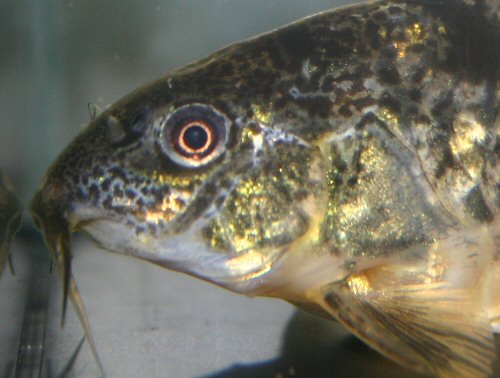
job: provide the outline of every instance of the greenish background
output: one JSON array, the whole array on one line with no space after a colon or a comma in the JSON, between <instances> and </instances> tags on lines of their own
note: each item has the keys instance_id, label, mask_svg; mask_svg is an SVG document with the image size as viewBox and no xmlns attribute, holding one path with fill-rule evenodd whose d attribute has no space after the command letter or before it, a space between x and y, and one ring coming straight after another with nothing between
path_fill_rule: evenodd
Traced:
<instances>
[{"instance_id":1,"label":"greenish background","mask_svg":"<svg viewBox=\"0 0 500 378\"><path fill-rule=\"evenodd\" d=\"M348 2L331 0L158 0L154 1L108 0L39 1L27 0L7 0L0 3L0 165L13 180L23 200L29 199L49 164L89 119L87 104L93 103L102 108L114 102L138 86L160 77L172 69L202 57L228 44L269 30L304 16Z\"/></svg>"}]
</instances>

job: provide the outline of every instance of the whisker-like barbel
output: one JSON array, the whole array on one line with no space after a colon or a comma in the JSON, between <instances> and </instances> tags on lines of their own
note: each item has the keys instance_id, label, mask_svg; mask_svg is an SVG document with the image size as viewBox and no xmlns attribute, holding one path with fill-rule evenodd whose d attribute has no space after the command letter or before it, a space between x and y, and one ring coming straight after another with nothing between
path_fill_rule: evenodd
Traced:
<instances>
[{"instance_id":1,"label":"whisker-like barbel","mask_svg":"<svg viewBox=\"0 0 500 378\"><path fill-rule=\"evenodd\" d=\"M69 297L73 305L77 315L84 329L85 336L89 344L91 351L103 376L104 372L102 363L99 357L86 312L75 280L71 271L71 235L70 226L64 215L44 206L39 196L32 201L31 210L36 224L40 229L42 233L46 244L56 264L58 272L62 278L63 284L63 296L62 307L61 326L63 328L66 316L68 297Z\"/></svg>"}]
</instances>

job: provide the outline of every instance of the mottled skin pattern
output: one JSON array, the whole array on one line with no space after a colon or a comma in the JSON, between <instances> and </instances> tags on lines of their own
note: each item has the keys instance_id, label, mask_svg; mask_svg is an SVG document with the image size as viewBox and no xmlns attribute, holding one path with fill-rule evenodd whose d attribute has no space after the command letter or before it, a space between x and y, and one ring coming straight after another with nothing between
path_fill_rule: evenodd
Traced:
<instances>
[{"instance_id":1,"label":"mottled skin pattern","mask_svg":"<svg viewBox=\"0 0 500 378\"><path fill-rule=\"evenodd\" d=\"M500 241L500 6L496 0L411 0L375 2L319 14L278 30L229 47L133 92L102 113L70 144L48 172L33 202L33 211L69 280L69 252L57 246L58 236L80 229L108 250L137 256L205 279L235 291L279 297L338 319L354 333L390 358L422 373L444 376L488 376L494 353L491 326L498 330L500 270L497 263ZM223 116L217 127L227 131L227 139L212 160L194 167L184 166L175 160L176 152L165 146L165 129L192 106Z\"/></svg>"},{"instance_id":2,"label":"mottled skin pattern","mask_svg":"<svg viewBox=\"0 0 500 378\"><path fill-rule=\"evenodd\" d=\"M4 174L0 170L0 277L9 257L10 244L15 233L19 228L21 224L21 217L22 207L13 190L13 188L10 182Z\"/></svg>"}]
</instances>

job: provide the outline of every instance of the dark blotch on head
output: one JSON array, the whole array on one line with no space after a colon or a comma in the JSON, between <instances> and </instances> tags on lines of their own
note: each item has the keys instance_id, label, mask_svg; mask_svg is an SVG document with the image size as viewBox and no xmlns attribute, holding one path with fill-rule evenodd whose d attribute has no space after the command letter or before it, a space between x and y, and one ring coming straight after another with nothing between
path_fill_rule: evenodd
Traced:
<instances>
[{"instance_id":1,"label":"dark blotch on head","mask_svg":"<svg viewBox=\"0 0 500 378\"><path fill-rule=\"evenodd\" d=\"M379 79L381 83L386 84L393 85L397 85L401 83L401 77L398 70L397 69L394 65L389 65L391 66L386 66L380 69L377 73Z\"/></svg>"},{"instance_id":2,"label":"dark blotch on head","mask_svg":"<svg viewBox=\"0 0 500 378\"><path fill-rule=\"evenodd\" d=\"M415 88L409 91L409 96L411 100L419 103L421 100L421 98L422 94L420 89Z\"/></svg>"},{"instance_id":3,"label":"dark blotch on head","mask_svg":"<svg viewBox=\"0 0 500 378\"><path fill-rule=\"evenodd\" d=\"M136 197L136 193L132 190L131 189L127 189L125 192L126 197L130 199L134 199Z\"/></svg>"},{"instance_id":4,"label":"dark blotch on head","mask_svg":"<svg viewBox=\"0 0 500 378\"><path fill-rule=\"evenodd\" d=\"M373 105L377 103L377 100L369 95L364 97L353 100L352 103L356 108L358 111L362 111L365 108Z\"/></svg>"},{"instance_id":5,"label":"dark blotch on head","mask_svg":"<svg viewBox=\"0 0 500 378\"><path fill-rule=\"evenodd\" d=\"M436 117L437 118L441 117L442 118L443 113L449 111L454 110L452 109L453 101L453 94L449 91L444 97L437 101L431 110L432 115Z\"/></svg>"},{"instance_id":6,"label":"dark blotch on head","mask_svg":"<svg viewBox=\"0 0 500 378\"><path fill-rule=\"evenodd\" d=\"M488 20L485 16L485 1L477 0L474 5L467 5L465 1L453 0L447 0L444 7L440 1L429 1L424 4L437 16L441 17L447 25L448 29L447 35L449 46L445 60L441 65L443 69L453 72L459 71L474 80L486 78L491 79L500 77L500 24L495 18Z\"/></svg>"},{"instance_id":7,"label":"dark blotch on head","mask_svg":"<svg viewBox=\"0 0 500 378\"><path fill-rule=\"evenodd\" d=\"M466 209L471 215L475 219L481 222L488 222L493 221L494 217L492 213L488 207L485 200L480 188L477 186L471 190L465 199L465 203L464 204Z\"/></svg>"},{"instance_id":8,"label":"dark blotch on head","mask_svg":"<svg viewBox=\"0 0 500 378\"><path fill-rule=\"evenodd\" d=\"M128 183L127 175L126 174L121 168L117 167L110 167L112 168L108 169L108 174L113 177L121 179L124 183Z\"/></svg>"},{"instance_id":9,"label":"dark blotch on head","mask_svg":"<svg viewBox=\"0 0 500 378\"><path fill-rule=\"evenodd\" d=\"M375 21L370 20L366 22L365 29L365 34L369 41L370 41L370 45L373 50L377 50L380 48L381 44L379 33L379 25L374 22Z\"/></svg>"},{"instance_id":10,"label":"dark blotch on head","mask_svg":"<svg viewBox=\"0 0 500 378\"><path fill-rule=\"evenodd\" d=\"M438 179L440 178L446 173L447 169L451 169L455 168L456 164L454 160L452 151L450 150L448 146L444 149L441 160L439 163L435 173L435 177Z\"/></svg>"},{"instance_id":11,"label":"dark blotch on head","mask_svg":"<svg viewBox=\"0 0 500 378\"><path fill-rule=\"evenodd\" d=\"M400 101L387 92L384 92L381 97L379 104L382 107L384 107L395 113L399 113L401 109L401 105Z\"/></svg>"},{"instance_id":12,"label":"dark blotch on head","mask_svg":"<svg viewBox=\"0 0 500 378\"><path fill-rule=\"evenodd\" d=\"M349 107L348 105L343 105L339 108L338 112L340 115L346 118L348 118L352 116L352 112Z\"/></svg>"},{"instance_id":13,"label":"dark blotch on head","mask_svg":"<svg viewBox=\"0 0 500 378\"><path fill-rule=\"evenodd\" d=\"M317 116L321 118L325 118L329 117L331 111L332 105L331 100L327 97L313 97L311 98L301 98L295 101L299 106L307 111L310 117L315 117Z\"/></svg>"},{"instance_id":14,"label":"dark blotch on head","mask_svg":"<svg viewBox=\"0 0 500 378\"><path fill-rule=\"evenodd\" d=\"M394 15L403 13L403 10L398 6L390 6L388 10L391 15Z\"/></svg>"},{"instance_id":15,"label":"dark blotch on head","mask_svg":"<svg viewBox=\"0 0 500 378\"><path fill-rule=\"evenodd\" d=\"M96 184L93 184L89 187L88 192L89 196L93 199L95 199L99 197L100 190Z\"/></svg>"},{"instance_id":16,"label":"dark blotch on head","mask_svg":"<svg viewBox=\"0 0 500 378\"><path fill-rule=\"evenodd\" d=\"M106 178L101 184L101 190L104 191L108 191L110 187L111 183L111 179L110 178Z\"/></svg>"},{"instance_id":17,"label":"dark blotch on head","mask_svg":"<svg viewBox=\"0 0 500 378\"><path fill-rule=\"evenodd\" d=\"M313 36L310 29L307 25L299 24L301 25L295 25L282 30L278 35L279 41L283 47L288 57L287 62L287 69L291 72L296 71L301 68L302 62L314 54L316 46Z\"/></svg>"}]
</instances>

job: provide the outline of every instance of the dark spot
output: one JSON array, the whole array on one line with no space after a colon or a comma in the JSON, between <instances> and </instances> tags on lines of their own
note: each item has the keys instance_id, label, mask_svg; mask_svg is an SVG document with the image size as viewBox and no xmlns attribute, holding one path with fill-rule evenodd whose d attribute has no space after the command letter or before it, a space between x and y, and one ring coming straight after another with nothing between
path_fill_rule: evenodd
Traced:
<instances>
[{"instance_id":1,"label":"dark spot","mask_svg":"<svg viewBox=\"0 0 500 378\"><path fill-rule=\"evenodd\" d=\"M106 178L101 184L101 190L106 192L107 191L109 190L111 184L111 180L110 178Z\"/></svg>"},{"instance_id":2,"label":"dark spot","mask_svg":"<svg viewBox=\"0 0 500 378\"><path fill-rule=\"evenodd\" d=\"M376 104L377 102L377 100L370 96L364 96L366 97L359 98L352 101L353 105L355 106L358 111L362 111L364 108L369 107Z\"/></svg>"},{"instance_id":3,"label":"dark spot","mask_svg":"<svg viewBox=\"0 0 500 378\"><path fill-rule=\"evenodd\" d=\"M124 183L128 183L127 175L126 174L121 168L117 167L112 167L108 169L108 174L111 176L121 179Z\"/></svg>"},{"instance_id":4,"label":"dark spot","mask_svg":"<svg viewBox=\"0 0 500 378\"><path fill-rule=\"evenodd\" d=\"M421 99L421 91L420 89L414 88L409 91L409 96L411 100L415 102L420 103Z\"/></svg>"},{"instance_id":5,"label":"dark spot","mask_svg":"<svg viewBox=\"0 0 500 378\"><path fill-rule=\"evenodd\" d=\"M412 72L411 80L416 84L421 84L421 83L427 72L427 68L423 66L421 66L414 70L413 74Z\"/></svg>"},{"instance_id":6,"label":"dark spot","mask_svg":"<svg viewBox=\"0 0 500 378\"><path fill-rule=\"evenodd\" d=\"M431 125L432 121L426 114L419 113L415 118L415 121L420 124Z\"/></svg>"},{"instance_id":7,"label":"dark spot","mask_svg":"<svg viewBox=\"0 0 500 378\"><path fill-rule=\"evenodd\" d=\"M290 72L299 70L302 66L302 63L311 56L312 56L316 48L316 44L310 28L306 25L302 24L297 24L281 30L277 35L282 46L288 58L287 61L287 68Z\"/></svg>"},{"instance_id":8,"label":"dark spot","mask_svg":"<svg viewBox=\"0 0 500 378\"><path fill-rule=\"evenodd\" d=\"M478 185L471 190L467 196L464 201L465 208L468 213L475 219L481 222L491 222L494 218L494 216L488 207L485 200L481 190Z\"/></svg>"},{"instance_id":9,"label":"dark spot","mask_svg":"<svg viewBox=\"0 0 500 378\"><path fill-rule=\"evenodd\" d=\"M338 113L344 117L347 118L351 117L353 113L352 112L349 107L349 106L344 104L339 108Z\"/></svg>"},{"instance_id":10,"label":"dark spot","mask_svg":"<svg viewBox=\"0 0 500 378\"><path fill-rule=\"evenodd\" d=\"M81 188L78 188L77 193L76 191L76 196L78 200L83 201L87 200L88 199L86 194L83 192Z\"/></svg>"},{"instance_id":11,"label":"dark spot","mask_svg":"<svg viewBox=\"0 0 500 378\"><path fill-rule=\"evenodd\" d=\"M354 188L358 183L358 177L354 176L348 179L347 184L349 187Z\"/></svg>"},{"instance_id":12,"label":"dark spot","mask_svg":"<svg viewBox=\"0 0 500 378\"><path fill-rule=\"evenodd\" d=\"M356 129L361 129L365 127L365 126L369 124L373 124L378 122L378 118L376 116L373 112L369 112L365 114L364 114L360 121L356 124Z\"/></svg>"},{"instance_id":13,"label":"dark spot","mask_svg":"<svg viewBox=\"0 0 500 378\"><path fill-rule=\"evenodd\" d=\"M325 78L321 86L321 91L324 92L331 92L334 88L333 84L334 80L333 77L329 77Z\"/></svg>"},{"instance_id":14,"label":"dark spot","mask_svg":"<svg viewBox=\"0 0 500 378\"><path fill-rule=\"evenodd\" d=\"M274 111L275 110L280 110L284 108L287 104L290 99L290 96L286 95L288 96L283 96L278 98L273 104Z\"/></svg>"},{"instance_id":15,"label":"dark spot","mask_svg":"<svg viewBox=\"0 0 500 378\"><path fill-rule=\"evenodd\" d=\"M381 59L381 63L383 64L382 68L395 64L393 63L397 56L397 49L392 46L387 47L383 48L380 54Z\"/></svg>"},{"instance_id":16,"label":"dark spot","mask_svg":"<svg viewBox=\"0 0 500 378\"><path fill-rule=\"evenodd\" d=\"M87 175L82 175L81 180L82 184L85 186L87 186L89 182L89 179Z\"/></svg>"},{"instance_id":17,"label":"dark spot","mask_svg":"<svg viewBox=\"0 0 500 378\"><path fill-rule=\"evenodd\" d=\"M96 165L95 164L92 170L92 176L95 177L99 177L104 175L104 171L103 170L100 166Z\"/></svg>"},{"instance_id":18,"label":"dark spot","mask_svg":"<svg viewBox=\"0 0 500 378\"><path fill-rule=\"evenodd\" d=\"M452 152L449 148L445 148L441 159L439 163L435 173L435 177L438 179L442 177L446 172L447 169L455 167L455 163Z\"/></svg>"},{"instance_id":19,"label":"dark spot","mask_svg":"<svg viewBox=\"0 0 500 378\"><path fill-rule=\"evenodd\" d=\"M387 15L386 13L382 11L377 11L373 16L374 19L379 22L383 22L387 20Z\"/></svg>"},{"instance_id":20,"label":"dark spot","mask_svg":"<svg viewBox=\"0 0 500 378\"><path fill-rule=\"evenodd\" d=\"M388 10L391 15L395 15L403 13L403 9L402 11L401 7L395 6L390 6Z\"/></svg>"},{"instance_id":21,"label":"dark spot","mask_svg":"<svg viewBox=\"0 0 500 378\"><path fill-rule=\"evenodd\" d=\"M98 186L95 184L93 184L89 187L88 192L88 193L90 197L96 198L98 197L100 192Z\"/></svg>"},{"instance_id":22,"label":"dark spot","mask_svg":"<svg viewBox=\"0 0 500 378\"><path fill-rule=\"evenodd\" d=\"M401 79L400 75L397 69L394 65L390 65L392 66L386 66L380 69L377 74L379 79L381 83L391 85L396 85L400 84L402 80Z\"/></svg>"},{"instance_id":23,"label":"dark spot","mask_svg":"<svg viewBox=\"0 0 500 378\"><path fill-rule=\"evenodd\" d=\"M219 72L219 75L224 76L229 76L233 75L234 71L234 66L230 62L224 61L220 64L218 68Z\"/></svg>"},{"instance_id":24,"label":"dark spot","mask_svg":"<svg viewBox=\"0 0 500 378\"><path fill-rule=\"evenodd\" d=\"M368 39L370 44L370 47L375 50L377 50L380 48L381 44L380 38L378 30L380 26L373 21L372 20L368 20L365 25L365 35Z\"/></svg>"},{"instance_id":25,"label":"dark spot","mask_svg":"<svg viewBox=\"0 0 500 378\"><path fill-rule=\"evenodd\" d=\"M182 208L183 207L187 204L186 203L183 199L177 198L175 198L174 201L177 206Z\"/></svg>"},{"instance_id":26,"label":"dark spot","mask_svg":"<svg viewBox=\"0 0 500 378\"><path fill-rule=\"evenodd\" d=\"M138 200L137 198L136 205L139 209L142 209L145 205L145 203L143 199L142 198L139 198Z\"/></svg>"},{"instance_id":27,"label":"dark spot","mask_svg":"<svg viewBox=\"0 0 500 378\"><path fill-rule=\"evenodd\" d=\"M452 72L462 72L468 77L474 80L485 78L494 80L499 78L500 74L500 33L500 26L496 17L489 19L485 17L485 1L477 0L474 5L467 5L465 1L448 0L445 8L438 2L428 2L427 6L447 24L447 45L446 58L441 65L443 69Z\"/></svg>"},{"instance_id":28,"label":"dark spot","mask_svg":"<svg viewBox=\"0 0 500 378\"><path fill-rule=\"evenodd\" d=\"M428 47L426 45L422 44L413 44L407 47L407 53L421 54L425 52Z\"/></svg>"},{"instance_id":29,"label":"dark spot","mask_svg":"<svg viewBox=\"0 0 500 378\"><path fill-rule=\"evenodd\" d=\"M382 94L382 95L380 99L379 104L381 107L384 107L395 113L399 113L401 109L401 104L399 100L398 100L389 93L387 91Z\"/></svg>"},{"instance_id":30,"label":"dark spot","mask_svg":"<svg viewBox=\"0 0 500 378\"><path fill-rule=\"evenodd\" d=\"M125 196L130 199L134 199L136 197L136 193L132 190L131 189L127 189L125 192Z\"/></svg>"},{"instance_id":31,"label":"dark spot","mask_svg":"<svg viewBox=\"0 0 500 378\"><path fill-rule=\"evenodd\" d=\"M108 195L104 201L103 201L102 205L103 207L108 209L112 208L112 197Z\"/></svg>"},{"instance_id":32,"label":"dark spot","mask_svg":"<svg viewBox=\"0 0 500 378\"><path fill-rule=\"evenodd\" d=\"M443 98L437 101L431 110L432 115L438 118L442 117L442 114L446 111L450 109L453 103L453 96L451 92L448 92L446 96Z\"/></svg>"},{"instance_id":33,"label":"dark spot","mask_svg":"<svg viewBox=\"0 0 500 378\"><path fill-rule=\"evenodd\" d=\"M305 98L301 98L294 101L299 105L299 106L307 111L310 117L314 117L318 116L321 118L328 118L330 114L332 104L330 99L327 97L321 97L317 97Z\"/></svg>"},{"instance_id":34,"label":"dark spot","mask_svg":"<svg viewBox=\"0 0 500 378\"><path fill-rule=\"evenodd\" d=\"M124 194L122 189L120 185L119 184L115 184L113 188L113 196L118 197L123 197Z\"/></svg>"},{"instance_id":35,"label":"dark spot","mask_svg":"<svg viewBox=\"0 0 500 378\"><path fill-rule=\"evenodd\" d=\"M148 222L147 226L150 233L155 234L157 232L157 228L156 225L149 223Z\"/></svg>"}]
</instances>

